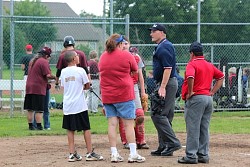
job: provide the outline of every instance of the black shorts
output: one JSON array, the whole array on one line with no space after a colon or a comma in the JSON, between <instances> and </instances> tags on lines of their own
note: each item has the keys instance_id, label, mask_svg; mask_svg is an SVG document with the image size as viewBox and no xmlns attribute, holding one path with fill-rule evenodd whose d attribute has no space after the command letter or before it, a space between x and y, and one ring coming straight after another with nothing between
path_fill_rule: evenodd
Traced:
<instances>
[{"instance_id":1,"label":"black shorts","mask_svg":"<svg viewBox=\"0 0 250 167\"><path fill-rule=\"evenodd\" d=\"M37 112L42 112L44 111L45 97L44 95L31 94L27 94L25 95L24 108L26 110L31 110Z\"/></svg>"},{"instance_id":2,"label":"black shorts","mask_svg":"<svg viewBox=\"0 0 250 167\"><path fill-rule=\"evenodd\" d=\"M63 117L63 121L62 128L73 131L78 130L76 131L81 131L90 130L90 124L89 120L88 111L84 111L77 114L65 115Z\"/></svg>"}]
</instances>

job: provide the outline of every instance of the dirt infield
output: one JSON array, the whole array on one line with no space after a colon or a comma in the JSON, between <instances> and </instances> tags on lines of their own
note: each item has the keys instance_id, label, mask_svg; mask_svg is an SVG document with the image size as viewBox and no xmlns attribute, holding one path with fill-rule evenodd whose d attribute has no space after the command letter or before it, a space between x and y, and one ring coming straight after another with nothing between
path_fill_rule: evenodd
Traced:
<instances>
[{"instance_id":1,"label":"dirt infield","mask_svg":"<svg viewBox=\"0 0 250 167\"><path fill-rule=\"evenodd\" d=\"M102 154L106 160L104 161L86 162L85 160L76 162L67 162L66 158L68 153L67 138L66 136L36 136L21 138L0 138L0 144L1 151L0 166L3 167L7 166L20 167L42 166L65 167L77 166L102 167L128 167L132 166L125 161L117 164L110 163L110 152L107 135L92 135L92 141L95 148L95 152ZM231 167L250 167L250 135L225 135L217 134L211 136L210 151L210 155L211 159L209 164L185 165L177 163L177 158L184 155L185 151L184 147L180 150L176 151L172 157L154 157L150 156L150 151L157 147L157 136L153 135L146 135L147 141L151 148L148 150L140 150L137 152L146 157L146 162L139 164L132 164L133 166L150 167L171 167L192 166ZM80 154L84 154L87 150L84 148L83 135L77 135L75 139L78 151ZM127 159L129 151L123 149L119 144L118 148L121 155L126 159ZM182 133L178 133L177 135L183 145L185 145L185 140L186 134Z\"/></svg>"}]
</instances>

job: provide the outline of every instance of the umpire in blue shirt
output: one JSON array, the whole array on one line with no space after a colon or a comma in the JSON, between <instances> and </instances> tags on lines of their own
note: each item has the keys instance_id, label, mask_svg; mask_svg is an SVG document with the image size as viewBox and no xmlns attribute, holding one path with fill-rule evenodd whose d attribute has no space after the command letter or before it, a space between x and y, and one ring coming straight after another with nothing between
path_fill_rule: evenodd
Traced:
<instances>
[{"instance_id":1,"label":"umpire in blue shirt","mask_svg":"<svg viewBox=\"0 0 250 167\"><path fill-rule=\"evenodd\" d=\"M153 73L154 79L157 83L157 87L153 94L151 98L151 118L157 130L158 134L158 138L159 144L157 149L151 152L151 156L172 156L174 151L181 149L181 143L177 138L172 128L172 121L174 116L175 98L178 86L177 80L175 75L176 69L176 56L175 49L171 42L166 39L166 29L164 25L160 24L155 24L150 28L149 28L152 41L158 44L155 48L153 55Z\"/></svg>"}]
</instances>

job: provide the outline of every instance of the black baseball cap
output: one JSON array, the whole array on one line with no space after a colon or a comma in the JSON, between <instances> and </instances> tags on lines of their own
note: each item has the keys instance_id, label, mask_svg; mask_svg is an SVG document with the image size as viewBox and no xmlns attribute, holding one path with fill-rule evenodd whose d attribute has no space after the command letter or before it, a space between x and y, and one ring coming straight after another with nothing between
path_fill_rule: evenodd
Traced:
<instances>
[{"instance_id":1,"label":"black baseball cap","mask_svg":"<svg viewBox=\"0 0 250 167\"><path fill-rule=\"evenodd\" d=\"M203 48L201 44L202 43L200 43L196 41L194 42L190 45L190 47L189 51L191 52L195 52L195 53L199 52L203 52Z\"/></svg>"},{"instance_id":2,"label":"black baseball cap","mask_svg":"<svg viewBox=\"0 0 250 167\"><path fill-rule=\"evenodd\" d=\"M158 23L154 24L150 29L149 27L150 32L152 30L156 30L163 31L166 35L166 27L164 25Z\"/></svg>"}]
</instances>

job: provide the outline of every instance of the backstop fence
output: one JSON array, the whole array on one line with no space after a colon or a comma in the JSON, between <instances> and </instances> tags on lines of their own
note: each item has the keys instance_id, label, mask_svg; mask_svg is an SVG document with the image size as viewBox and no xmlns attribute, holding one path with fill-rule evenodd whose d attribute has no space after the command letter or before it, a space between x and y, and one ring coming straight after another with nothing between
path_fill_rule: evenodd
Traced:
<instances>
[{"instance_id":1,"label":"backstop fence","mask_svg":"<svg viewBox=\"0 0 250 167\"><path fill-rule=\"evenodd\" d=\"M56 17L41 17L19 16L9 17L11 16L1 16L1 24L2 30L1 43L2 57L0 69L0 79L10 80L10 91L0 90L2 98L8 97L11 101L5 102L1 101L1 108L6 105L10 107L11 116L16 105L13 98L21 96L21 92L13 90L14 81L23 79L23 72L20 67L22 58L25 54L25 45L29 43L33 45L33 52L37 53L42 46L47 46L52 48L52 56L50 62L52 72L54 75L56 71L55 64L57 63L58 57L63 47L63 40L64 36L71 35L75 38L76 43L75 47L84 51L87 57L91 50L96 50L100 56L104 49L105 41L111 32L116 33L124 34L130 38L131 45L137 47L146 67L146 77L148 77L148 73L152 68L152 54L156 44L152 43L149 35L150 31L147 29L155 23L130 22L128 14L125 18L112 18L112 31L111 30L111 18L91 18L70 17L66 18ZM209 43L203 42L204 52L206 59L222 70L227 76L229 67L236 67L237 71L235 80L234 90L232 90L226 80L223 90L218 93L214 98L216 109L225 111L238 110L248 110L248 82L244 86L241 78L243 73L243 69L250 67L250 43L246 43L239 38L235 43ZM189 61L189 48L190 44L197 39L198 30L197 23L161 23L167 26L167 38L175 45L177 56L177 63L180 70L180 75L183 77L186 63ZM208 28L217 33L233 26L235 27L239 26L241 31L243 27L249 27L250 24L242 23L235 24L213 23L200 23L201 36L207 36L202 32L206 33ZM58 103L62 102L62 91L56 92L52 82L51 97L54 97ZM192 36L188 39L183 42L176 38L172 38L172 34L176 34L177 32L179 36ZM184 103L182 100L177 100L177 104L176 111L183 111ZM242 32L233 32L237 34ZM145 85L147 82L145 78ZM221 35L224 36L223 32Z\"/></svg>"}]
</instances>

